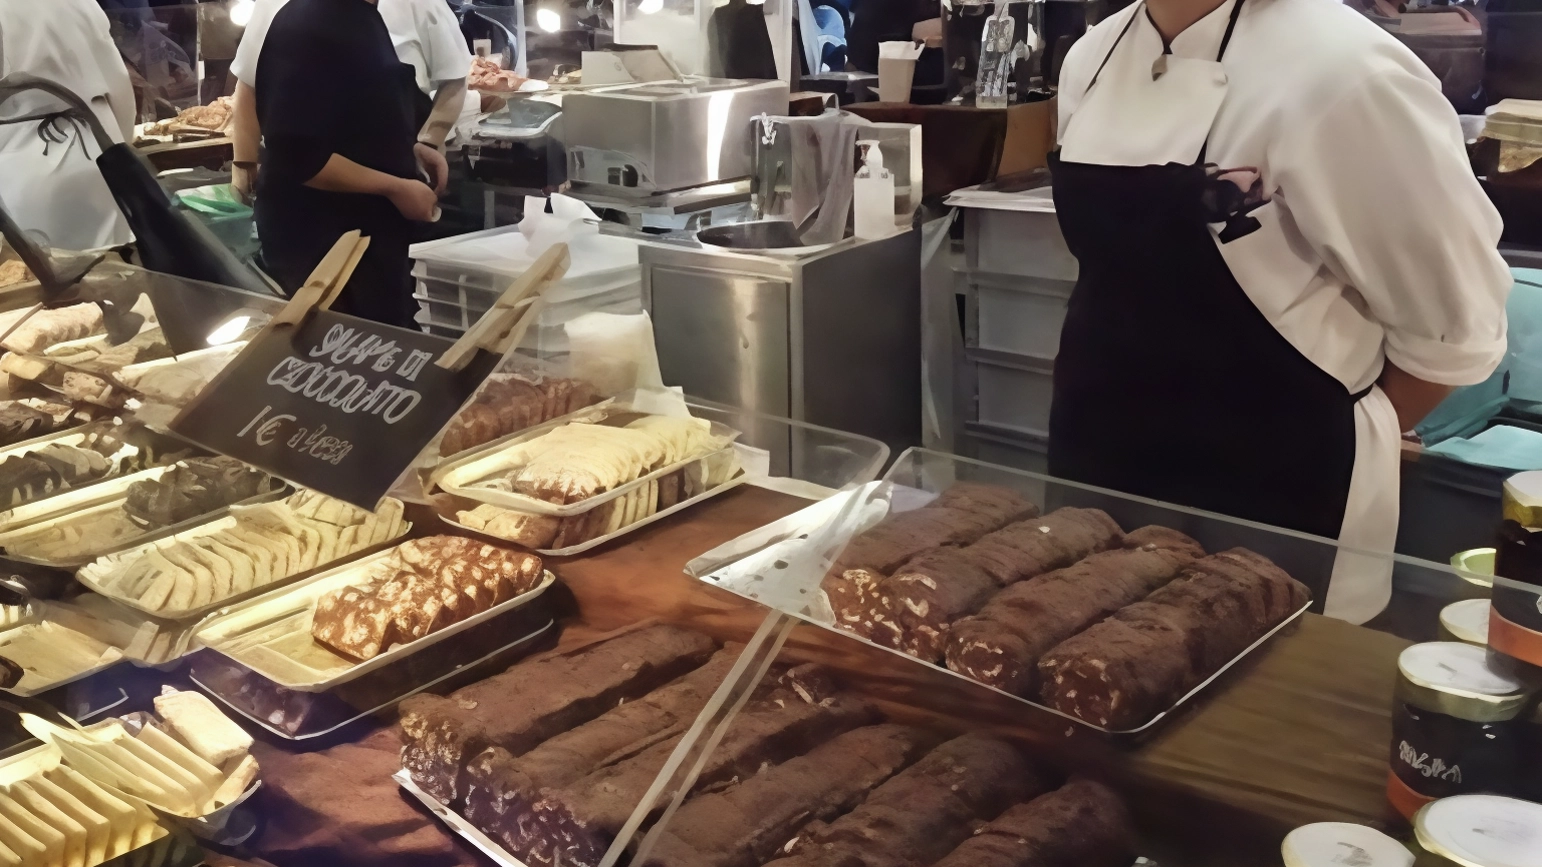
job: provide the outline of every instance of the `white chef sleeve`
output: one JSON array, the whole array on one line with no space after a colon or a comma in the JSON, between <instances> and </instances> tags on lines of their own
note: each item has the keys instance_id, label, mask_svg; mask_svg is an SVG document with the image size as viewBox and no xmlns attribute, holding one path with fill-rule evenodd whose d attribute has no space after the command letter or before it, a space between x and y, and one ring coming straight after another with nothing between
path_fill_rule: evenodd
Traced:
<instances>
[{"instance_id":1,"label":"white chef sleeve","mask_svg":"<svg viewBox=\"0 0 1542 867\"><path fill-rule=\"evenodd\" d=\"M471 54L456 18L444 2L418 3L417 15L419 38L423 50L427 79L435 85L440 82L466 78L470 70Z\"/></svg>"},{"instance_id":2,"label":"white chef sleeve","mask_svg":"<svg viewBox=\"0 0 1542 867\"><path fill-rule=\"evenodd\" d=\"M251 17L243 33L229 71L236 79L250 87L255 87L257 65L266 35L274 17L287 0L257 0Z\"/></svg>"},{"instance_id":3,"label":"white chef sleeve","mask_svg":"<svg viewBox=\"0 0 1542 867\"><path fill-rule=\"evenodd\" d=\"M1311 121L1282 136L1270 147L1269 160L1280 191L1301 231L1332 272L1360 293L1369 315L1384 327L1387 360L1412 376L1453 387L1481 382L1498 366L1506 350L1505 302L1513 280L1497 248L1503 222L1471 172L1457 116L1432 79L1389 60L1349 87Z\"/></svg>"}]
</instances>

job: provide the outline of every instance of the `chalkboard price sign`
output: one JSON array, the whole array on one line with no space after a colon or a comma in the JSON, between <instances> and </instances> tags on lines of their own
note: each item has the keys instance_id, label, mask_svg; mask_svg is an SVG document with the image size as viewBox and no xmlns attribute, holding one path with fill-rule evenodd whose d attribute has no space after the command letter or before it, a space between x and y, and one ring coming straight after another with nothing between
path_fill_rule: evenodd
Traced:
<instances>
[{"instance_id":1,"label":"chalkboard price sign","mask_svg":"<svg viewBox=\"0 0 1542 867\"><path fill-rule=\"evenodd\" d=\"M442 338L367 321L327 310L316 310L297 325L279 323L259 334L210 386L171 423L172 429L190 440L326 494L371 509L466 400L496 363L496 355L480 350L460 371L434 364L453 343Z\"/></svg>"}]
</instances>

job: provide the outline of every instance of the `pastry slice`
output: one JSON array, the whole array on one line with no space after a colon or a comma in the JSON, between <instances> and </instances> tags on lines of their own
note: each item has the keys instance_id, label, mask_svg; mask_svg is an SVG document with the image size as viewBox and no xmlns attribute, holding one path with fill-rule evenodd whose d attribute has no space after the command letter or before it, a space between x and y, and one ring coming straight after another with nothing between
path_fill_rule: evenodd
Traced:
<instances>
[{"instance_id":1,"label":"pastry slice","mask_svg":"<svg viewBox=\"0 0 1542 867\"><path fill-rule=\"evenodd\" d=\"M374 533L368 541L363 543L360 547L366 547L382 544L401 535L405 530L403 503L395 498L387 498L381 504L375 515L377 520Z\"/></svg>"},{"instance_id":2,"label":"pastry slice","mask_svg":"<svg viewBox=\"0 0 1542 867\"><path fill-rule=\"evenodd\" d=\"M107 818L91 808L87 804L46 777L39 775L28 780L27 785L83 827L85 835L84 860L86 867L99 864L110 858L109 849L113 835L111 824Z\"/></svg>"},{"instance_id":3,"label":"pastry slice","mask_svg":"<svg viewBox=\"0 0 1542 867\"><path fill-rule=\"evenodd\" d=\"M63 836L63 864L67 867L87 867L88 836L86 827L76 820L33 788L28 781L19 781L8 788L8 795L35 817Z\"/></svg>"},{"instance_id":4,"label":"pastry slice","mask_svg":"<svg viewBox=\"0 0 1542 867\"><path fill-rule=\"evenodd\" d=\"M170 691L154 698L154 706L157 713L182 743L204 762L215 768L224 767L232 760L248 753L253 744L253 738L227 717L204 694L188 691Z\"/></svg>"},{"instance_id":5,"label":"pastry slice","mask_svg":"<svg viewBox=\"0 0 1542 867\"><path fill-rule=\"evenodd\" d=\"M186 554L195 559L211 571L212 578L211 603L217 603L230 597L232 593L234 569L233 565L217 553L203 536L189 541L183 549Z\"/></svg>"},{"instance_id":6,"label":"pastry slice","mask_svg":"<svg viewBox=\"0 0 1542 867\"><path fill-rule=\"evenodd\" d=\"M150 837L147 825L153 826L151 818L143 808L138 809L107 791L72 768L62 765L47 774L50 780L108 821L111 833L107 850L109 858L117 857L148 842Z\"/></svg>"},{"instance_id":7,"label":"pastry slice","mask_svg":"<svg viewBox=\"0 0 1542 867\"><path fill-rule=\"evenodd\" d=\"M27 836L41 844L43 848L42 857L34 863L51 867L65 864L66 840L64 832L51 826L45 821L25 808L13 793L8 789L0 799L0 815L9 820Z\"/></svg>"},{"instance_id":8,"label":"pastry slice","mask_svg":"<svg viewBox=\"0 0 1542 867\"><path fill-rule=\"evenodd\" d=\"M336 525L318 521L307 521L308 525L317 532L320 540L316 566L328 564L342 556L337 548L342 528Z\"/></svg>"},{"instance_id":9,"label":"pastry slice","mask_svg":"<svg viewBox=\"0 0 1542 867\"><path fill-rule=\"evenodd\" d=\"M48 849L44 843L27 833L24 828L11 820L4 811L0 811L0 845L4 845L8 851L15 854L19 859L19 863L29 867L34 865L47 864Z\"/></svg>"},{"instance_id":10,"label":"pastry slice","mask_svg":"<svg viewBox=\"0 0 1542 867\"><path fill-rule=\"evenodd\" d=\"M179 607L175 604L180 598L177 592L173 591L172 610L184 611L210 604L213 600L214 577L212 571L191 553L189 544L179 543L166 548L163 553L167 560L191 576L191 598L187 605Z\"/></svg>"},{"instance_id":11,"label":"pastry slice","mask_svg":"<svg viewBox=\"0 0 1542 867\"><path fill-rule=\"evenodd\" d=\"M137 742L153 751L171 765L189 775L199 784L195 791L208 793L202 800L207 801L223 781L224 775L217 766L207 761L177 738L153 725L143 726L136 738Z\"/></svg>"},{"instance_id":12,"label":"pastry slice","mask_svg":"<svg viewBox=\"0 0 1542 867\"><path fill-rule=\"evenodd\" d=\"M130 756L144 767L153 770L172 782L167 788L176 798L170 803L185 804L190 811L172 810L183 815L193 816L200 815L213 793L212 781L182 765L170 756L125 733L103 746L106 750L120 749L124 756ZM129 767L133 764L122 757L116 759L121 766ZM214 781L219 777L217 769L211 769Z\"/></svg>"},{"instance_id":13,"label":"pastry slice","mask_svg":"<svg viewBox=\"0 0 1542 867\"><path fill-rule=\"evenodd\" d=\"M253 554L236 549L227 544L220 534L210 534L200 540L207 549L227 563L231 567L230 595L237 595L247 592L255 586L255 567Z\"/></svg>"},{"instance_id":14,"label":"pastry slice","mask_svg":"<svg viewBox=\"0 0 1542 867\"><path fill-rule=\"evenodd\" d=\"M256 759L247 753L239 761L229 775L215 792L213 807L217 810L239 799L256 780L260 769Z\"/></svg>"}]
</instances>

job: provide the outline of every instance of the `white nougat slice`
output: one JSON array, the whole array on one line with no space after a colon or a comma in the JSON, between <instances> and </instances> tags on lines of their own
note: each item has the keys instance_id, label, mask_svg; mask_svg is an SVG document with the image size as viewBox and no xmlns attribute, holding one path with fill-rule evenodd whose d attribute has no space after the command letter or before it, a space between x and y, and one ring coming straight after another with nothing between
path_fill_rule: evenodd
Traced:
<instances>
[{"instance_id":1,"label":"white nougat slice","mask_svg":"<svg viewBox=\"0 0 1542 867\"><path fill-rule=\"evenodd\" d=\"M139 742L153 750L181 769L192 775L200 784L200 791L207 790L210 797L224 779L224 775L218 767L206 761L178 739L154 726L148 725L142 728L137 738Z\"/></svg>"},{"instance_id":2,"label":"white nougat slice","mask_svg":"<svg viewBox=\"0 0 1542 867\"><path fill-rule=\"evenodd\" d=\"M0 867L27 867L23 863L21 856L14 852L0 837Z\"/></svg>"},{"instance_id":3,"label":"white nougat slice","mask_svg":"<svg viewBox=\"0 0 1542 867\"><path fill-rule=\"evenodd\" d=\"M113 831L107 818L89 807L85 803L44 776L38 776L27 781L32 788L83 827L85 831L85 866L97 865L111 857L107 853Z\"/></svg>"},{"instance_id":4,"label":"white nougat slice","mask_svg":"<svg viewBox=\"0 0 1542 867\"><path fill-rule=\"evenodd\" d=\"M272 582L275 578L275 570L282 568L284 556L283 546L255 538L249 533L238 528L214 534L233 549L251 557L253 564L253 586L262 586Z\"/></svg>"},{"instance_id":5,"label":"white nougat slice","mask_svg":"<svg viewBox=\"0 0 1542 867\"><path fill-rule=\"evenodd\" d=\"M9 787L8 794L33 815L64 836L63 863L68 867L93 867L86 862L88 846L88 832L85 826L37 791L28 781L20 781Z\"/></svg>"},{"instance_id":6,"label":"white nougat slice","mask_svg":"<svg viewBox=\"0 0 1542 867\"><path fill-rule=\"evenodd\" d=\"M130 736L126 732L105 747L120 749L147 767L153 769L173 782L173 791L182 809L169 810L180 815L194 816L201 815L213 793L213 787L206 781L165 754ZM115 757L121 765L125 763Z\"/></svg>"},{"instance_id":7,"label":"white nougat slice","mask_svg":"<svg viewBox=\"0 0 1542 867\"><path fill-rule=\"evenodd\" d=\"M65 736L52 739L63 755L65 761L86 775L107 782L125 793L179 815L191 812L192 806L184 789L154 767L145 763L115 744L93 742L88 744L83 740Z\"/></svg>"},{"instance_id":8,"label":"white nougat slice","mask_svg":"<svg viewBox=\"0 0 1542 867\"><path fill-rule=\"evenodd\" d=\"M21 827L9 819L4 813L0 811L0 843L17 856L20 862L28 866L46 863L47 851L45 844L30 835Z\"/></svg>"},{"instance_id":9,"label":"white nougat slice","mask_svg":"<svg viewBox=\"0 0 1542 867\"><path fill-rule=\"evenodd\" d=\"M106 846L106 858L113 858L125 853L148 841L148 833L141 833L141 827L152 822L147 814L107 791L72 768L61 766L48 773L47 779L64 791L70 794L91 810L104 817L108 824L109 834Z\"/></svg>"},{"instance_id":10,"label":"white nougat slice","mask_svg":"<svg viewBox=\"0 0 1542 867\"><path fill-rule=\"evenodd\" d=\"M68 867L65 857L66 842L64 832L49 826L46 822L23 807L19 801L8 791L0 794L0 815L11 821L28 836L42 845L43 851L36 863L50 867Z\"/></svg>"},{"instance_id":11,"label":"white nougat slice","mask_svg":"<svg viewBox=\"0 0 1542 867\"><path fill-rule=\"evenodd\" d=\"M257 778L260 768L254 756L246 753L215 792L213 807L218 809L239 799Z\"/></svg>"},{"instance_id":12,"label":"white nougat slice","mask_svg":"<svg viewBox=\"0 0 1542 867\"><path fill-rule=\"evenodd\" d=\"M249 752L254 738L227 717L202 693L190 691L170 691L154 698L155 711L188 749L214 769L225 767L231 760Z\"/></svg>"}]
</instances>

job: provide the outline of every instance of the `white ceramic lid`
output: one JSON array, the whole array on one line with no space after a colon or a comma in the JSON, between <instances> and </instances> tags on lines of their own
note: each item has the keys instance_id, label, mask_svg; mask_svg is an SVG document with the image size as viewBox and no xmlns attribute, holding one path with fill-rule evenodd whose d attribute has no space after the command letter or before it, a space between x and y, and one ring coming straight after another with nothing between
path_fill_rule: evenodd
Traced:
<instances>
[{"instance_id":1,"label":"white ceramic lid","mask_svg":"<svg viewBox=\"0 0 1542 867\"><path fill-rule=\"evenodd\" d=\"M1415 861L1413 853L1401 843L1381 832L1367 826L1345 823L1317 823L1296 828L1284 840L1281 850L1285 867L1412 867Z\"/></svg>"},{"instance_id":2,"label":"white ceramic lid","mask_svg":"<svg viewBox=\"0 0 1542 867\"><path fill-rule=\"evenodd\" d=\"M1486 646L1488 642L1488 630L1492 605L1489 599L1471 599L1452 603L1441 610L1440 621L1448 633L1464 642Z\"/></svg>"},{"instance_id":3,"label":"white ceramic lid","mask_svg":"<svg viewBox=\"0 0 1542 867\"><path fill-rule=\"evenodd\" d=\"M1415 826L1419 844L1429 851L1466 867L1542 867L1542 805L1517 799L1491 795L1462 795L1439 800L1426 806L1416 815Z\"/></svg>"},{"instance_id":4,"label":"white ceramic lid","mask_svg":"<svg viewBox=\"0 0 1542 867\"><path fill-rule=\"evenodd\" d=\"M1416 685L1447 692L1499 697L1525 693L1526 685L1515 676L1490 665L1487 648L1461 642L1428 642L1407 647L1399 656L1399 669L1403 676Z\"/></svg>"}]
</instances>

